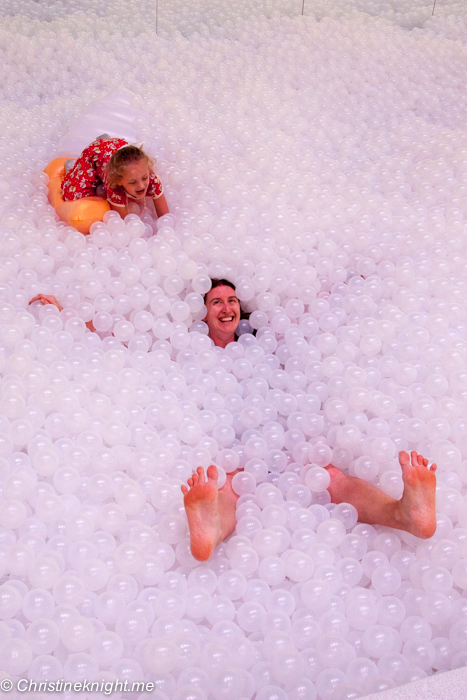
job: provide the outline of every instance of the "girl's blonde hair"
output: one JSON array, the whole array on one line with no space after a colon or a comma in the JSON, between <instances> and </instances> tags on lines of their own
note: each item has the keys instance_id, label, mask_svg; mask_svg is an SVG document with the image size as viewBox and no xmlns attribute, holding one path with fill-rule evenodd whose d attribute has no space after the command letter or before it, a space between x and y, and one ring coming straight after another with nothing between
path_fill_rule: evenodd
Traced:
<instances>
[{"instance_id":1,"label":"girl's blonde hair","mask_svg":"<svg viewBox=\"0 0 467 700\"><path fill-rule=\"evenodd\" d=\"M128 145L116 151L111 157L108 166L108 179L110 187L114 188L119 185L125 169L134 162L146 161L150 172L153 172L153 167L155 163L154 159L149 157L143 150L133 145Z\"/></svg>"}]
</instances>

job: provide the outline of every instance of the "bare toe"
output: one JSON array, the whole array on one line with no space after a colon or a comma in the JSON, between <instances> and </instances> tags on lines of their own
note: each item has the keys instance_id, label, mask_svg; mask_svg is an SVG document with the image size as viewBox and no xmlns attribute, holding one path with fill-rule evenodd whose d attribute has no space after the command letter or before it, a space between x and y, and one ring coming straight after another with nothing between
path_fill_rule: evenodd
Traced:
<instances>
[{"instance_id":1,"label":"bare toe","mask_svg":"<svg viewBox=\"0 0 467 700\"><path fill-rule=\"evenodd\" d=\"M205 477L205 473L203 468L202 467L198 467L197 470L197 474L199 478L199 482L200 484L204 484L206 480Z\"/></svg>"},{"instance_id":2,"label":"bare toe","mask_svg":"<svg viewBox=\"0 0 467 700\"><path fill-rule=\"evenodd\" d=\"M399 460L401 467L410 464L410 458L407 452L403 451L399 451Z\"/></svg>"},{"instance_id":3,"label":"bare toe","mask_svg":"<svg viewBox=\"0 0 467 700\"><path fill-rule=\"evenodd\" d=\"M218 471L216 466L214 465L210 465L207 470L208 481L212 481L217 482L218 478Z\"/></svg>"}]
</instances>

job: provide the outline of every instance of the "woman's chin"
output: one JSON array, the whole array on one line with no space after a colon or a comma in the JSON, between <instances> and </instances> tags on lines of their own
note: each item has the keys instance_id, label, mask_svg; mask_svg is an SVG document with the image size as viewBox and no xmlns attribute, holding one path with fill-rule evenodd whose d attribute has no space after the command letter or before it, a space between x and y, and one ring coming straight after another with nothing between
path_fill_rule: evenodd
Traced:
<instances>
[{"instance_id":1,"label":"woman's chin","mask_svg":"<svg viewBox=\"0 0 467 700\"><path fill-rule=\"evenodd\" d=\"M234 334L238 324L230 323L231 324L220 325L219 327L219 331L222 335L227 336Z\"/></svg>"}]
</instances>

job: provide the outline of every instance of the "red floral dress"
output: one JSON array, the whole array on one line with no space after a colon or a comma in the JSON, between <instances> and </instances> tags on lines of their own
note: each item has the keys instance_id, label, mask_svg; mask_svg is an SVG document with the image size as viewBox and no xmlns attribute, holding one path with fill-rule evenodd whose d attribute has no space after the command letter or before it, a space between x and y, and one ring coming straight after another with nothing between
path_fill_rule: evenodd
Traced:
<instances>
[{"instance_id":1,"label":"red floral dress","mask_svg":"<svg viewBox=\"0 0 467 700\"><path fill-rule=\"evenodd\" d=\"M107 200L113 205L122 207L128 205L128 200L135 200L135 198L128 194L122 186L111 187L108 182L107 167L111 157L117 150L129 144L125 140L117 138L98 139L93 142L83 151L73 167L67 174L62 183L62 193L64 201L72 201L91 196L96 196L97 187L102 184L104 186ZM155 199L163 195L163 188L159 179L154 173L150 172L149 183L146 195Z\"/></svg>"}]
</instances>

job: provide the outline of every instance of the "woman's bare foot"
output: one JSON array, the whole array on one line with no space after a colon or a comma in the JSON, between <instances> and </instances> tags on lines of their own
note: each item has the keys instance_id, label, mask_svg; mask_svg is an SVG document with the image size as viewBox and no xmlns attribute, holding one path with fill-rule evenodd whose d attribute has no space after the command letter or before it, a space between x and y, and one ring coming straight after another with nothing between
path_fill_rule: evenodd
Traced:
<instances>
[{"instance_id":1,"label":"woman's bare foot","mask_svg":"<svg viewBox=\"0 0 467 700\"><path fill-rule=\"evenodd\" d=\"M210 558L221 537L221 521L219 511L218 471L216 466L212 465L207 470L207 482L203 467L199 467L187 482L190 489L182 484L181 489L184 496L184 503L189 525L191 550L194 557L203 562Z\"/></svg>"},{"instance_id":2,"label":"woman's bare foot","mask_svg":"<svg viewBox=\"0 0 467 700\"><path fill-rule=\"evenodd\" d=\"M437 468L436 463L428 467L429 460L412 450L410 458L407 452L401 451L399 457L404 485L403 497L398 502L398 511L396 516L400 523L400 529L403 529L420 538L429 538L434 534L436 527L435 494L436 488L436 481L435 472Z\"/></svg>"},{"instance_id":3,"label":"woman's bare foot","mask_svg":"<svg viewBox=\"0 0 467 700\"><path fill-rule=\"evenodd\" d=\"M326 468L332 480L328 488L333 503L350 503L357 509L359 522L381 525L406 531L420 538L429 538L434 534L436 527L435 496L436 484L436 463L428 469L428 460L414 451L409 455L402 451L399 456L404 484L404 490L401 500L396 500L372 484L361 479L343 473L331 464Z\"/></svg>"}]
</instances>

